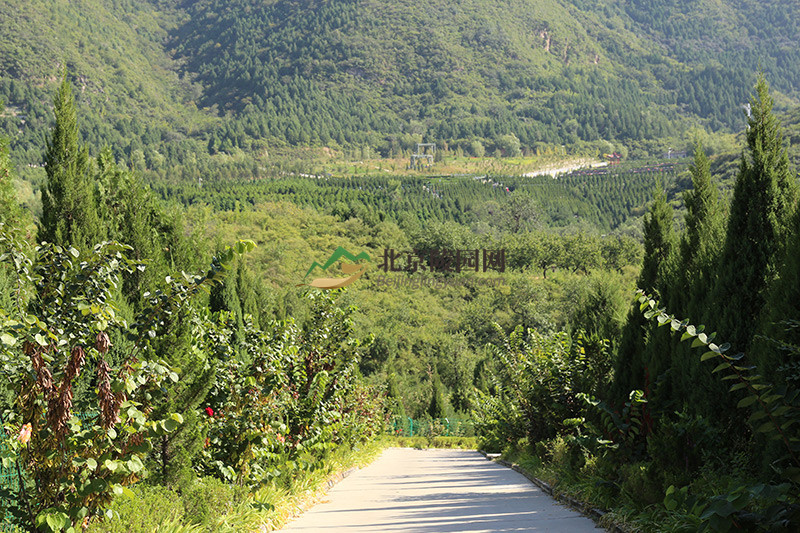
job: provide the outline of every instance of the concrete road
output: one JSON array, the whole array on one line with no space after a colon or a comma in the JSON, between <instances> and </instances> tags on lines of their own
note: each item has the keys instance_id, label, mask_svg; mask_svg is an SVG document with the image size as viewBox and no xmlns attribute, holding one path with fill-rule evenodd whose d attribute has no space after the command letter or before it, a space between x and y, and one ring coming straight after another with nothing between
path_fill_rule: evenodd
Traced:
<instances>
[{"instance_id":1,"label":"concrete road","mask_svg":"<svg viewBox=\"0 0 800 533\"><path fill-rule=\"evenodd\" d=\"M354 473L332 488L320 503L289 524L283 531L304 532L511 532L598 533L602 531L589 519L555 501L517 472L488 461L478 452L461 450L423 450L390 448L369 466Z\"/></svg>"}]
</instances>

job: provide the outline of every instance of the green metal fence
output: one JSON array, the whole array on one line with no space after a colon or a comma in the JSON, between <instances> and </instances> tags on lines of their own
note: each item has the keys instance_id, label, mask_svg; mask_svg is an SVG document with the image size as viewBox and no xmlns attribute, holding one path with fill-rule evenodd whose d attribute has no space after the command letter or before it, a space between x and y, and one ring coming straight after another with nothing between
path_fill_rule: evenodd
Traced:
<instances>
[{"instance_id":1,"label":"green metal fence","mask_svg":"<svg viewBox=\"0 0 800 533\"><path fill-rule=\"evenodd\" d=\"M15 465L10 465L10 468L4 468L0 463L0 487L12 490L16 493L19 491L20 478ZM12 514L7 511L2 514L2 520L0 520L0 532L7 533L20 531L16 526L12 525ZM0 511L6 510L6 504L0 498ZM5 445L0 442L0 451L5 451Z\"/></svg>"},{"instance_id":2,"label":"green metal fence","mask_svg":"<svg viewBox=\"0 0 800 533\"><path fill-rule=\"evenodd\" d=\"M474 422L468 419L450 418L422 419L413 419L408 417L394 416L389 427L389 431L392 435L409 437L418 436L428 437L441 436L461 436L470 437L475 436Z\"/></svg>"}]
</instances>

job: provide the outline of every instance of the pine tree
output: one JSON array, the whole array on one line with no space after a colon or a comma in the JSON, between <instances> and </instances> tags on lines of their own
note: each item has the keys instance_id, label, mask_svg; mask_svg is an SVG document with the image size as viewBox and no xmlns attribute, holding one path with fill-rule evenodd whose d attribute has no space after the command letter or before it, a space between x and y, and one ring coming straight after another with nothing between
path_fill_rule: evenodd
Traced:
<instances>
[{"instance_id":1,"label":"pine tree","mask_svg":"<svg viewBox=\"0 0 800 533\"><path fill-rule=\"evenodd\" d=\"M196 347L196 336L190 316L186 313L167 326L164 334L159 336L153 347L179 375L179 380L163 391L164 395L155 402L154 414L164 417L172 413L179 413L183 418L183 423L176 431L163 435L153 442L154 447L151 456L153 472L162 482L170 484L179 483L194 476L192 468L194 458L201 452L206 436L206 425L200 422L200 409L215 381L216 369L213 361L209 360L205 351Z\"/></svg>"},{"instance_id":2,"label":"pine tree","mask_svg":"<svg viewBox=\"0 0 800 533\"><path fill-rule=\"evenodd\" d=\"M724 214L718 198L718 190L712 182L709 161L698 141L695 145L694 162L690 169L694 189L684 192L684 200L687 210L685 218L686 230L681 239L676 280L664 304L677 316L688 317L696 322L709 304L709 288L713 283L713 276L720 252L719 244L724 238ZM681 408L684 403L690 411L704 413L709 402L707 387L698 387L697 384L706 381L719 381L709 375L708 365L702 364L693 349L686 343L681 343L678 338L674 338L661 348L664 352L669 351L671 358L672 377L675 382L672 397L678 404L675 408Z\"/></svg>"},{"instance_id":3,"label":"pine tree","mask_svg":"<svg viewBox=\"0 0 800 533\"><path fill-rule=\"evenodd\" d=\"M89 159L88 150L80 144L77 120L71 86L65 74L54 101L56 123L47 146L45 157L47 182L42 191L42 204L43 210L39 235L40 239L64 245L71 245L81 250L88 250L97 242L103 240L104 234L97 212L94 188L89 177Z\"/></svg>"},{"instance_id":4,"label":"pine tree","mask_svg":"<svg viewBox=\"0 0 800 533\"><path fill-rule=\"evenodd\" d=\"M668 285L667 279L669 266L668 261L675 250L677 240L673 224L673 208L667 203L666 192L660 186L654 193L654 201L644 222L644 258L641 272L637 283L638 287L649 293L660 292Z\"/></svg>"},{"instance_id":5,"label":"pine tree","mask_svg":"<svg viewBox=\"0 0 800 533\"><path fill-rule=\"evenodd\" d=\"M637 282L637 286L649 294L658 294L670 285L673 270L672 263L677 241L673 224L673 211L667 202L665 192L659 187L655 192L654 201L644 221L644 253L643 266ZM615 368L615 379L612 395L617 400L625 400L631 390L645 388L647 376L654 377L648 368L645 352L648 343L651 326L639 311L637 303L629 312L623 331Z\"/></svg>"},{"instance_id":6,"label":"pine tree","mask_svg":"<svg viewBox=\"0 0 800 533\"><path fill-rule=\"evenodd\" d=\"M797 376L791 365L787 366L789 374L775 372L778 368L787 363L796 363L797 348L800 344L800 209L796 209L791 228L791 235L777 279L772 284L769 291L760 330L766 339L759 342L754 342L751 350L752 360L763 375L768 376L768 381L781 383L790 378L796 382ZM794 345L794 349L787 349L789 345Z\"/></svg>"},{"instance_id":7,"label":"pine tree","mask_svg":"<svg viewBox=\"0 0 800 533\"><path fill-rule=\"evenodd\" d=\"M685 287L690 284L695 288L707 287L710 265L715 264L720 244L724 236L724 218L719 201L719 195L716 185L712 183L709 160L698 141L695 145L694 164L690 166L693 188L683 194L687 212L685 219L686 230L680 244L680 255L681 273ZM688 311L682 303L674 300L670 304L683 314ZM694 297L695 290L687 291L682 287L677 294Z\"/></svg>"},{"instance_id":8,"label":"pine tree","mask_svg":"<svg viewBox=\"0 0 800 533\"><path fill-rule=\"evenodd\" d=\"M748 351L757 320L764 307L768 281L775 277L779 261L783 257L791 218L797 199L796 179L789 167L789 162L778 120L772 113L773 102L764 77L760 74L756 88L757 96L751 99L752 115L748 122L747 138L748 152L742 154L739 172L736 181L724 246L718 269L718 277L714 293L714 306L709 308L705 322L718 331L720 339L730 342L735 351Z\"/></svg>"}]
</instances>

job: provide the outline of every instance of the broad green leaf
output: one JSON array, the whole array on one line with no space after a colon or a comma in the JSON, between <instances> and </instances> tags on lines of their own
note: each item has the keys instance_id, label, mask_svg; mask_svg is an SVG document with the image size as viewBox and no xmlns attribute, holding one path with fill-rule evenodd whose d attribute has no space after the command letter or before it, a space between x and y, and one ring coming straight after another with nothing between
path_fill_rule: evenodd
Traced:
<instances>
[{"instance_id":1,"label":"broad green leaf","mask_svg":"<svg viewBox=\"0 0 800 533\"><path fill-rule=\"evenodd\" d=\"M779 394L772 394L774 395L770 395L762 396L761 399L765 404L768 404L774 402L774 401L783 397L783 395Z\"/></svg>"},{"instance_id":2,"label":"broad green leaf","mask_svg":"<svg viewBox=\"0 0 800 533\"><path fill-rule=\"evenodd\" d=\"M752 395L747 397L746 397L739 401L737 405L737 407L741 408L749 406L757 402L758 400L758 396L756 395Z\"/></svg>"},{"instance_id":3,"label":"broad green leaf","mask_svg":"<svg viewBox=\"0 0 800 533\"><path fill-rule=\"evenodd\" d=\"M68 518L66 514L60 513L48 513L45 517L45 522L52 532L58 532L62 530L67 524Z\"/></svg>"},{"instance_id":4,"label":"broad green leaf","mask_svg":"<svg viewBox=\"0 0 800 533\"><path fill-rule=\"evenodd\" d=\"M718 354L712 351L708 351L701 356L701 361L705 361L713 358L717 356L718 356Z\"/></svg>"},{"instance_id":5,"label":"broad green leaf","mask_svg":"<svg viewBox=\"0 0 800 533\"><path fill-rule=\"evenodd\" d=\"M719 371L727 369L731 367L731 364L727 362L724 362L720 364L712 371L712 373L716 373Z\"/></svg>"},{"instance_id":6,"label":"broad green leaf","mask_svg":"<svg viewBox=\"0 0 800 533\"><path fill-rule=\"evenodd\" d=\"M773 430L775 427L774 423L770 420L758 427L756 431L760 433L765 433Z\"/></svg>"},{"instance_id":7,"label":"broad green leaf","mask_svg":"<svg viewBox=\"0 0 800 533\"><path fill-rule=\"evenodd\" d=\"M127 462L127 467L130 472L134 473L138 472L144 468L144 466L141 460L138 456L134 455Z\"/></svg>"}]
</instances>

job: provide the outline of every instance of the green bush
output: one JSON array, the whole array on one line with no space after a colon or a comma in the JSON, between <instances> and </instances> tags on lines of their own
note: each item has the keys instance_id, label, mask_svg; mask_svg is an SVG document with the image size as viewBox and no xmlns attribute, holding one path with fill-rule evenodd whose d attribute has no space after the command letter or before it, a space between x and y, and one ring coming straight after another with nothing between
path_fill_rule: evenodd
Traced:
<instances>
[{"instance_id":1,"label":"green bush","mask_svg":"<svg viewBox=\"0 0 800 533\"><path fill-rule=\"evenodd\" d=\"M632 501L641 504L649 505L662 502L664 497L664 490L655 469L651 463L637 462L638 463L624 464L619 467L619 483L622 493Z\"/></svg>"},{"instance_id":2,"label":"green bush","mask_svg":"<svg viewBox=\"0 0 800 533\"><path fill-rule=\"evenodd\" d=\"M136 485L132 489L136 497L129 499L118 499L111 505L115 515L113 519L93 522L86 532L90 533L120 533L153 531L165 522L180 521L184 516L184 507L175 503L181 498L177 493L163 486Z\"/></svg>"},{"instance_id":3,"label":"green bush","mask_svg":"<svg viewBox=\"0 0 800 533\"><path fill-rule=\"evenodd\" d=\"M585 464L585 459L583 450L573 439L569 439L559 436L549 442L552 456L551 462L554 467L571 474L577 474Z\"/></svg>"},{"instance_id":4,"label":"green bush","mask_svg":"<svg viewBox=\"0 0 800 533\"><path fill-rule=\"evenodd\" d=\"M204 477L196 480L188 486L182 489L182 498L185 515L187 521L205 526L210 526L222 515L227 514L232 511L237 504L244 499L247 493L247 489L243 487L225 483L213 477Z\"/></svg>"}]
</instances>

